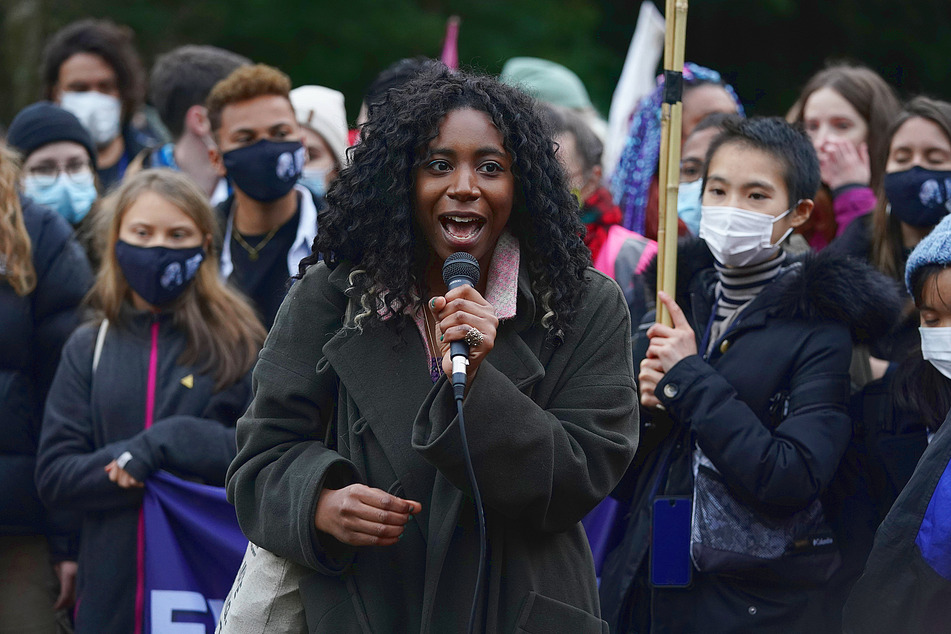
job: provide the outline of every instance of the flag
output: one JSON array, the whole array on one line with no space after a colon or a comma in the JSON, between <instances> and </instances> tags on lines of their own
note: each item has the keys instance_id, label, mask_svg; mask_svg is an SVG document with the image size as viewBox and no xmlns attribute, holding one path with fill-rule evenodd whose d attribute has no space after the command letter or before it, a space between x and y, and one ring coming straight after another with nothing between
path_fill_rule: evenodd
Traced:
<instances>
[{"instance_id":1,"label":"flag","mask_svg":"<svg viewBox=\"0 0 951 634\"><path fill-rule=\"evenodd\" d=\"M222 607L243 558L248 542L240 530L233 506L227 500L224 488L187 482L160 470L146 482L143 506L144 528L144 610L145 630L146 634L213 634Z\"/></svg>"}]
</instances>

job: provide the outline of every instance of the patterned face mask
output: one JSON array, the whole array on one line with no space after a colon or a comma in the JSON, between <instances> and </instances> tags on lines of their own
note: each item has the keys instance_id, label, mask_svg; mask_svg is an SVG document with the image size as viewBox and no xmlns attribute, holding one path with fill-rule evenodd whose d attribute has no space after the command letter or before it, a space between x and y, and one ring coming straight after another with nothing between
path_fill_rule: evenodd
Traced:
<instances>
[{"instance_id":1,"label":"patterned face mask","mask_svg":"<svg viewBox=\"0 0 951 634\"><path fill-rule=\"evenodd\" d=\"M162 247L140 247L120 240L116 242L115 250L118 263L130 287L149 304L153 306L161 306L172 302L182 294L194 278L205 256L204 248L200 246L191 248L177 249Z\"/></svg>"}]
</instances>

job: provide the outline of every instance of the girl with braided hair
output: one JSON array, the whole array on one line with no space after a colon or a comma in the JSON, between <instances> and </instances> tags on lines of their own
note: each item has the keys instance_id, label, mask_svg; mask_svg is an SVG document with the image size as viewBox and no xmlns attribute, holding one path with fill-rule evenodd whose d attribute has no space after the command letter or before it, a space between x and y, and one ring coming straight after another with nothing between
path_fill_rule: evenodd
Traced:
<instances>
[{"instance_id":1,"label":"girl with braided hair","mask_svg":"<svg viewBox=\"0 0 951 634\"><path fill-rule=\"evenodd\" d=\"M637 416L627 310L618 286L590 268L580 220L550 134L529 97L492 79L437 67L374 104L350 164L330 188L314 248L282 306L256 368L254 402L239 424L237 457L229 473L228 491L250 541L313 570L299 585L309 631L464 631L475 593L480 592L474 620L478 631L602 631L593 562L580 520L609 493L626 468L636 444ZM479 539L451 384L450 342L470 343L467 390L463 407L473 468L484 503L488 540L487 575L478 589ZM449 290L441 275L444 260L462 250L477 258L482 272L478 283Z\"/></svg>"},{"instance_id":2,"label":"girl with braided hair","mask_svg":"<svg viewBox=\"0 0 951 634\"><path fill-rule=\"evenodd\" d=\"M656 241L658 228L659 180L658 176L661 136L661 114L664 95L664 75L657 77L657 87L640 101L634 113L622 153L610 179L610 189L623 214L623 226ZM700 121L710 114L719 113L745 115L742 104L732 86L724 81L719 72L687 61L683 70L684 84L682 122L682 141L686 140ZM680 219L677 234L683 236L688 234L687 225Z\"/></svg>"}]
</instances>

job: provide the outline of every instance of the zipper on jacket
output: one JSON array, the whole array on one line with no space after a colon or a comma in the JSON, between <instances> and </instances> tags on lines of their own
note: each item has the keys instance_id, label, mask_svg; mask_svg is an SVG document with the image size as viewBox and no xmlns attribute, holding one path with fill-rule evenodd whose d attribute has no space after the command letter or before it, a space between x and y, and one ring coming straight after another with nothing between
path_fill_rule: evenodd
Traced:
<instances>
[{"instance_id":1,"label":"zipper on jacket","mask_svg":"<svg viewBox=\"0 0 951 634\"><path fill-rule=\"evenodd\" d=\"M144 428L149 429L154 421L154 413L157 377L158 353L158 341L160 325L157 317L153 316L150 328L151 336L151 341L148 370ZM144 596L145 592L144 565L144 521L143 508L140 508L137 533L137 560L135 610L134 615L135 621L134 634L142 634L144 615Z\"/></svg>"},{"instance_id":2,"label":"zipper on jacket","mask_svg":"<svg viewBox=\"0 0 951 634\"><path fill-rule=\"evenodd\" d=\"M148 372L145 418L145 429L149 429L152 425L154 421L154 414L157 378L158 352L158 341L160 324L157 318L153 317L151 325L151 345Z\"/></svg>"}]
</instances>

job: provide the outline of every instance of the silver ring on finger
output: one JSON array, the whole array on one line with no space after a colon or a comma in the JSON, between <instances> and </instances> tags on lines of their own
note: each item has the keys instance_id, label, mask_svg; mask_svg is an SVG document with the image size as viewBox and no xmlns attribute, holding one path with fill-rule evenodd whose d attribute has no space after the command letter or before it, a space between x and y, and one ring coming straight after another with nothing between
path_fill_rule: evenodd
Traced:
<instances>
[{"instance_id":1,"label":"silver ring on finger","mask_svg":"<svg viewBox=\"0 0 951 634\"><path fill-rule=\"evenodd\" d=\"M484 334L475 327L471 327L466 333L463 340L468 344L470 348L478 347L484 340Z\"/></svg>"}]
</instances>

